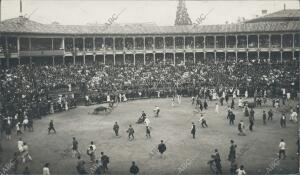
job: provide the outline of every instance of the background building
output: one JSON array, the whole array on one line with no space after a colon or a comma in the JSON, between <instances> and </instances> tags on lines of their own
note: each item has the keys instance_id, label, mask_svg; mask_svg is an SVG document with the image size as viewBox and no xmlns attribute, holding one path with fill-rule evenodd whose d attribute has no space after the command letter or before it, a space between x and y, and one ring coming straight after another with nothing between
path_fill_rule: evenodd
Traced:
<instances>
[{"instance_id":1,"label":"background building","mask_svg":"<svg viewBox=\"0 0 300 175\"><path fill-rule=\"evenodd\" d=\"M147 64L154 61L163 64L194 64L199 62L242 61L262 60L273 62L283 62L295 59L299 60L300 42L299 29L300 31L300 10L296 9L286 9L254 19L235 24L213 25L188 25L166 26L159 26L152 24L96 25L74 25L42 24L21 16L17 18L9 19L0 23L0 63L2 67L8 67L15 66L19 64L41 64L45 65L68 64L89 64L100 63L112 65L127 64L134 64L136 65Z\"/></svg>"}]
</instances>

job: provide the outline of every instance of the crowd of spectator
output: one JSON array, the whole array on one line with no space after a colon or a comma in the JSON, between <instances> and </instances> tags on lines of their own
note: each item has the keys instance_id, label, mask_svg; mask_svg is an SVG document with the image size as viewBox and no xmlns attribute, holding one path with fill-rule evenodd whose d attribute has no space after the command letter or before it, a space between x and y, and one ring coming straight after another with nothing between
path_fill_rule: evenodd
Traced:
<instances>
[{"instance_id":1,"label":"crowd of spectator","mask_svg":"<svg viewBox=\"0 0 300 175\"><path fill-rule=\"evenodd\" d=\"M241 95L247 90L250 96L267 92L267 95L272 98L278 95L282 95L282 89L290 93L292 97L295 97L299 86L299 74L298 63L292 62L283 63L253 62L242 62L240 63L212 63L184 65L172 66L174 65L151 64L142 66L124 65L112 66L97 64L99 65L70 65L48 66L34 66L22 65L14 68L1 70L0 74L1 102L0 108L2 116L14 116L19 110L20 116L26 111L30 117L39 117L49 114L52 107L54 111L60 111L75 106L80 99L89 96L89 99L100 103L106 100L107 95L118 96L118 94L126 95L127 98L152 97L157 97L159 92L160 97L171 96L177 93L187 96L193 96L204 91L213 91L220 94L224 91L232 93L234 89L239 89Z\"/></svg>"}]
</instances>

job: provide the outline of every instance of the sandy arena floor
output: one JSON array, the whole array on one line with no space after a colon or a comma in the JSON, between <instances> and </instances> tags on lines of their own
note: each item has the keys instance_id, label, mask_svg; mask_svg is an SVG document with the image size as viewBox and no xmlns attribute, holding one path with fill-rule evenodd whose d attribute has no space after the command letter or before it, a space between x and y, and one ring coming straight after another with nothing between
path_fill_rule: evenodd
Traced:
<instances>
[{"instance_id":1,"label":"sandy arena floor","mask_svg":"<svg viewBox=\"0 0 300 175\"><path fill-rule=\"evenodd\" d=\"M171 108L171 99L151 99L132 101L121 103L108 115L92 115L88 114L97 106L81 107L68 111L48 116L34 122L34 132L26 131L23 135L23 140L28 143L33 162L25 163L33 174L41 174L44 163L49 162L51 174L77 174L75 167L78 161L71 156L72 137L76 137L79 142L79 147L85 161L89 163L89 158L86 154L86 150L89 144L93 139L97 147L96 154L99 158L101 150L110 157L109 175L122 175L129 174L129 169L133 160L139 166L141 175L201 175L211 174L207 162L216 147L219 151L224 174L228 174L230 165L227 159L231 138L237 145L237 160L239 164L243 164L248 174L265 174L267 168L271 168L275 158L277 158L279 139L284 138L287 144L287 159L279 162L272 172L280 174L296 173L298 169L298 158L296 154L296 144L298 133L298 125L287 121L287 128L280 128L279 118L281 113L275 113L273 121L268 121L265 127L262 121L262 110L269 110L270 105L255 109L255 119L254 132L246 131L247 136L237 136L237 123L243 119L247 128L249 124L248 118L244 117L242 109L235 109L236 119L235 126L229 126L229 122L226 118L227 112L227 106L220 107L220 114L215 113L214 102L209 102L209 109L204 112L209 127L204 129L200 127L199 118L201 114L193 112L195 107L191 105L190 98L183 98L181 104ZM1 140L4 151L1 155L2 166L9 160L17 149L17 138L14 130L12 141ZM152 139L145 139L145 126L141 124L135 124L143 109L150 119L152 128L151 133ZM167 148L165 158L161 159L156 149L161 140L165 140ZM135 130L135 140L129 142L126 131L130 123ZM52 118L58 134L47 134L48 123ZM197 123L196 139L192 139L190 132L192 121ZM115 120L120 124L120 136L116 137L112 129ZM155 105L160 106L161 110L159 118L154 118L153 111ZM17 172L22 172L25 166L21 162ZM92 165L88 163L87 169Z\"/></svg>"}]
</instances>

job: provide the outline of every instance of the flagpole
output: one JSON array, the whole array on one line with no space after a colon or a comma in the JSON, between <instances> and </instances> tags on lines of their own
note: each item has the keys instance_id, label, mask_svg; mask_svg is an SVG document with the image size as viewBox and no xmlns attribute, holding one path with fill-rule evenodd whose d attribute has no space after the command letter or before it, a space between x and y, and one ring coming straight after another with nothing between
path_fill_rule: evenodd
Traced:
<instances>
[{"instance_id":1,"label":"flagpole","mask_svg":"<svg viewBox=\"0 0 300 175\"><path fill-rule=\"evenodd\" d=\"M0 0L0 23L2 19L1 18L2 6L2 0Z\"/></svg>"},{"instance_id":2,"label":"flagpole","mask_svg":"<svg viewBox=\"0 0 300 175\"><path fill-rule=\"evenodd\" d=\"M20 8L19 6L20 10L20 16L22 16L22 0L20 0Z\"/></svg>"}]
</instances>

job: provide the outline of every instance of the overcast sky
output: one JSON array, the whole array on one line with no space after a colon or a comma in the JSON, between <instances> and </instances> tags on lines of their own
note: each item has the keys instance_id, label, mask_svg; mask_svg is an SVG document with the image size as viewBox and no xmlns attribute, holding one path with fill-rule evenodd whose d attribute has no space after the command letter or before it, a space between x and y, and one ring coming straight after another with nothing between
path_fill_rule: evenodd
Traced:
<instances>
[{"instance_id":1,"label":"overcast sky","mask_svg":"<svg viewBox=\"0 0 300 175\"><path fill-rule=\"evenodd\" d=\"M60 23L69 25L73 24L102 23L106 23L108 19L115 13L117 14L123 11L122 13L116 21L116 23L130 23L153 22L159 25L174 25L174 23L178 1L175 0L171 1L147 1L137 0L133 1L121 0L108 1L100 0L22 0L23 15L29 16L31 13L30 19L43 23L51 23L55 21ZM250 1L245 0L235 1L228 0L218 1L201 1L186 1L188 12L193 22L202 14L206 14L210 12L203 24L223 24L227 21L230 22L236 22L239 17L245 17L247 20L253 18L257 15L261 15L261 10L266 9L269 13L283 9L285 3L287 9L292 9L299 8L299 0L265 0ZM2 0L2 20L19 16L20 15L19 8L20 0Z\"/></svg>"}]
</instances>

